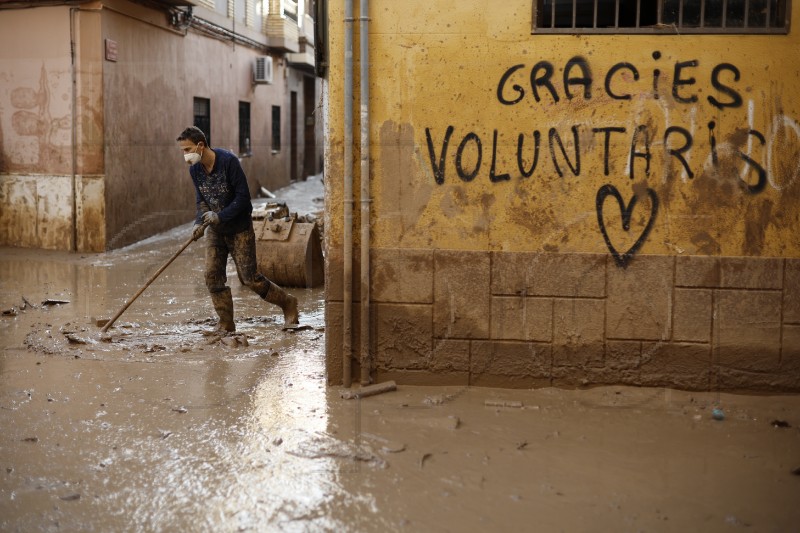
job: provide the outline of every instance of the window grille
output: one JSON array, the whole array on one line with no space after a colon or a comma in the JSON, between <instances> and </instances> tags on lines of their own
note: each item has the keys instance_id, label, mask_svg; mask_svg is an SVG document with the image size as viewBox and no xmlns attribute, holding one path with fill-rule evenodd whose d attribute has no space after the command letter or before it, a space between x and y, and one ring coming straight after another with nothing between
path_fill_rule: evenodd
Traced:
<instances>
[{"instance_id":1,"label":"window grille","mask_svg":"<svg viewBox=\"0 0 800 533\"><path fill-rule=\"evenodd\" d=\"M650 33L681 34L685 33L704 34L720 33L785 34L789 29L791 0L536 0L533 33Z\"/></svg>"},{"instance_id":2,"label":"window grille","mask_svg":"<svg viewBox=\"0 0 800 533\"><path fill-rule=\"evenodd\" d=\"M210 130L210 99L194 97L193 114L194 118L193 125L197 127L203 131L210 146L211 143Z\"/></svg>"},{"instance_id":3,"label":"window grille","mask_svg":"<svg viewBox=\"0 0 800 533\"><path fill-rule=\"evenodd\" d=\"M250 109L250 103L239 101L239 151L240 155L247 155L251 154L251 132Z\"/></svg>"}]
</instances>

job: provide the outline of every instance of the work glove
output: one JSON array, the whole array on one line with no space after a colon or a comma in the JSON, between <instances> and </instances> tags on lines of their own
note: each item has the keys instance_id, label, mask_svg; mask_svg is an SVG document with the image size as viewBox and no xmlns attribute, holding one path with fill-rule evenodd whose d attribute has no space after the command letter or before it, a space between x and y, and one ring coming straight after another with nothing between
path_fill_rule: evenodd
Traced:
<instances>
[{"instance_id":1,"label":"work glove","mask_svg":"<svg viewBox=\"0 0 800 533\"><path fill-rule=\"evenodd\" d=\"M212 211L207 211L202 215L202 219L205 225L215 225L219 224L220 220L218 214Z\"/></svg>"},{"instance_id":2,"label":"work glove","mask_svg":"<svg viewBox=\"0 0 800 533\"><path fill-rule=\"evenodd\" d=\"M192 237L194 241L198 240L202 237L203 237L205 229L206 226L202 224L194 224L192 230Z\"/></svg>"}]
</instances>

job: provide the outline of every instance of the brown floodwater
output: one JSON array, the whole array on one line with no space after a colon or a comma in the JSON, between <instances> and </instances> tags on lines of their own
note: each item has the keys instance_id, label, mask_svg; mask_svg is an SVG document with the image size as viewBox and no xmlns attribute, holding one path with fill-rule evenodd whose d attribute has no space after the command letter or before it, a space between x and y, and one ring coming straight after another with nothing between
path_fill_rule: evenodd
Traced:
<instances>
[{"instance_id":1,"label":"brown floodwater","mask_svg":"<svg viewBox=\"0 0 800 533\"><path fill-rule=\"evenodd\" d=\"M116 323L104 340L95 320L112 316L188 237L187 226L127 248L96 256L0 248L0 369L0 531L576 531L798 531L800 525L800 397L695 393L656 388L605 387L583 390L511 390L480 388L399 386L397 391L359 400L341 400L338 387L326 387L324 356L324 289L290 289L300 300L302 330L282 331L280 314L239 284L231 264L228 272L234 295L238 335L222 339L202 334L214 325L214 314L202 280L202 245L192 244ZM724 419L713 419L712 409L720 409Z\"/></svg>"}]
</instances>

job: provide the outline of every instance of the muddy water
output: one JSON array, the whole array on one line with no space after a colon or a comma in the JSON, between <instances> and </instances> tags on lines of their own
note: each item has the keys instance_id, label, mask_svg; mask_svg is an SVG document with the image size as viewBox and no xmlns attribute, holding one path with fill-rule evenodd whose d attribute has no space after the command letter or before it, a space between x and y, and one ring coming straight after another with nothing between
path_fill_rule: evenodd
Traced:
<instances>
[{"instance_id":1,"label":"muddy water","mask_svg":"<svg viewBox=\"0 0 800 533\"><path fill-rule=\"evenodd\" d=\"M202 247L193 245L121 317L104 342L94 320L111 316L181 244L188 227L123 250L87 257L12 249L0 249L0 309L10 311L0 322L0 531L549 531L796 531L800 526L800 440L800 398L701 394L667 390L609 387L578 391L400 387L398 391L360 400L341 400L337 389L325 387L323 290L292 289L300 300L304 330L283 332L278 312L238 285L234 270L229 268L239 337L222 339L202 334L215 323L202 280ZM724 420L712 419L713 408L722 409ZM70 303L41 305L47 300Z\"/></svg>"}]
</instances>

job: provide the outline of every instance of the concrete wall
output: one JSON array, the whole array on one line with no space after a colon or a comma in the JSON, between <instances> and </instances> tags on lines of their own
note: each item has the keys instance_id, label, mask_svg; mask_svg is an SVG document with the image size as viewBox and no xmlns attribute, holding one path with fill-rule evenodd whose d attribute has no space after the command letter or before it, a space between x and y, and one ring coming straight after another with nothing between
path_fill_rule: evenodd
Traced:
<instances>
[{"instance_id":1,"label":"concrete wall","mask_svg":"<svg viewBox=\"0 0 800 533\"><path fill-rule=\"evenodd\" d=\"M393 2L378 0L370 3L371 221L371 347L375 379L392 378L410 382L521 386L623 383L699 389L800 390L800 318L797 314L800 210L800 97L793 88L800 77L798 34L762 36L682 35L532 35L531 1ZM328 216L326 220L329 382L341 382L342 341L343 129L343 63L333 60L330 75L330 149L326 162ZM343 1L331 1L331 58L343 57ZM358 119L356 115L355 181L359 181ZM352 342L359 354L358 308ZM355 241L359 247L359 210L355 208ZM357 248L355 301L359 300ZM792 28L800 27L800 14L795 10Z\"/></svg>"},{"instance_id":2,"label":"concrete wall","mask_svg":"<svg viewBox=\"0 0 800 533\"><path fill-rule=\"evenodd\" d=\"M122 0L83 3L77 11L64 6L0 11L0 189L0 245L87 251L99 251L122 246L194 219L194 190L175 138L185 126L193 124L193 97L211 99L211 145L239 151L239 101L251 103L251 155L241 157L254 197L262 186L272 190L320 169L304 167L303 125L307 114L303 99L303 84L317 84L316 79L290 67L276 52L273 85L253 85L252 63L263 51L206 36L192 30L185 34L168 27L166 13ZM282 149L272 151L272 105L281 106ZM289 105L291 91L297 92L298 137L291 153ZM199 7L195 12L224 25L227 20ZM105 56L106 41L116 44L116 60ZM252 39L260 38L255 29L239 28ZM290 176L292 157L297 161L297 176ZM72 68L71 47L74 40L76 62Z\"/></svg>"}]
</instances>

